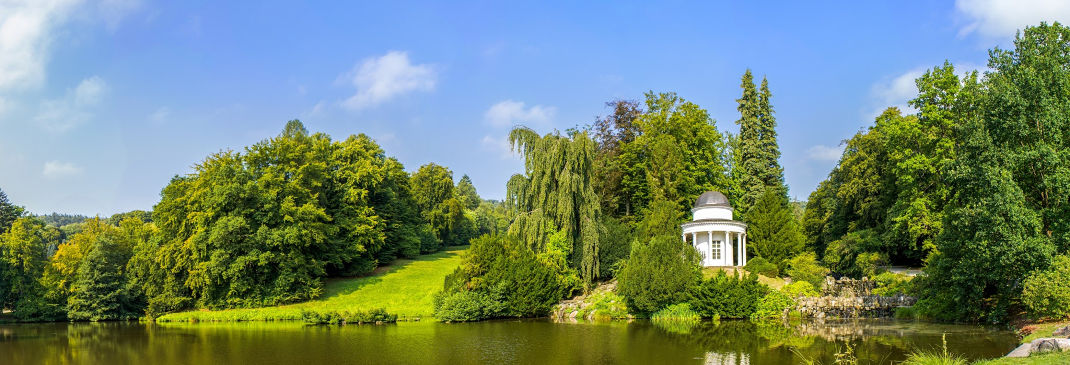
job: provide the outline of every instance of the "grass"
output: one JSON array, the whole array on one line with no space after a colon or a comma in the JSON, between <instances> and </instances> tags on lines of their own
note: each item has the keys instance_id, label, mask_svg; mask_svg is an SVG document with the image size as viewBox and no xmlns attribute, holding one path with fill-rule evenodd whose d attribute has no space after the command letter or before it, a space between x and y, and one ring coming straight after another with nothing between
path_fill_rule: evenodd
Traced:
<instances>
[{"instance_id":1,"label":"grass","mask_svg":"<svg viewBox=\"0 0 1070 365\"><path fill-rule=\"evenodd\" d=\"M1049 353L1031 356L1023 358L1006 358L1006 357L989 360L978 361L972 364L975 365L1039 365L1070 364L1070 352L1062 352L1060 353Z\"/></svg>"},{"instance_id":2,"label":"grass","mask_svg":"<svg viewBox=\"0 0 1070 365\"><path fill-rule=\"evenodd\" d=\"M158 318L156 322L233 321L302 321L302 311L336 312L367 310L381 308L392 314L397 315L403 320L430 318L433 313L433 296L441 287L446 276L459 266L462 252L467 247L452 247L441 252L418 257L412 260L399 260L390 265L376 269L371 276L331 279L326 282L323 297L312 301L271 307L221 310L217 311L199 310L167 314Z\"/></svg>"},{"instance_id":3,"label":"grass","mask_svg":"<svg viewBox=\"0 0 1070 365\"><path fill-rule=\"evenodd\" d=\"M733 274L734 272L738 272L742 275L748 275L747 271L738 267L707 267L702 269L704 278L710 278L716 275L717 271L724 271L728 274ZM783 278L772 278L758 274L758 278L759 282L778 290L787 284Z\"/></svg>"},{"instance_id":4,"label":"grass","mask_svg":"<svg viewBox=\"0 0 1070 365\"><path fill-rule=\"evenodd\" d=\"M1070 321L1062 321L1058 322L1043 323L1027 325L1022 328L1021 333L1025 335L1022 340L1022 343L1027 343L1039 338L1053 337L1053 332L1057 329L1066 326L1070 326Z\"/></svg>"}]
</instances>

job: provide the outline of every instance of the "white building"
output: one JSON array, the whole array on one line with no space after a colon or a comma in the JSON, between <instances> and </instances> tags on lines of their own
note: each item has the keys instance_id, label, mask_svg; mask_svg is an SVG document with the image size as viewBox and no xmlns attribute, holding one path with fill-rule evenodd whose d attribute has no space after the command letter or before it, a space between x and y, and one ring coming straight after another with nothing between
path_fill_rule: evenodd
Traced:
<instances>
[{"instance_id":1,"label":"white building","mask_svg":"<svg viewBox=\"0 0 1070 365\"><path fill-rule=\"evenodd\" d=\"M733 209L725 195L715 191L709 191L702 194L697 200L692 210L693 218L691 222L683 223L682 228L684 241L689 243L699 251L702 266L744 266L746 262L746 225L742 222L733 220Z\"/></svg>"}]
</instances>

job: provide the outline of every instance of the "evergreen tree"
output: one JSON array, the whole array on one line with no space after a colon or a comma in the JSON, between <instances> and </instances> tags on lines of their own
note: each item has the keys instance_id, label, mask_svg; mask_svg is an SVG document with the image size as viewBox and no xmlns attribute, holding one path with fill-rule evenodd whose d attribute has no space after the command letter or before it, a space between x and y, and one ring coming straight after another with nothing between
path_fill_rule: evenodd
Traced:
<instances>
[{"instance_id":1,"label":"evergreen tree","mask_svg":"<svg viewBox=\"0 0 1070 365\"><path fill-rule=\"evenodd\" d=\"M17 219L22 216L24 212L23 208L16 206L9 201L7 195L0 189L0 234L6 232Z\"/></svg>"},{"instance_id":2,"label":"evergreen tree","mask_svg":"<svg viewBox=\"0 0 1070 365\"><path fill-rule=\"evenodd\" d=\"M456 185L455 190L457 196L462 202L466 209L473 211L479 207L481 200L469 176L465 174Z\"/></svg>"},{"instance_id":3,"label":"evergreen tree","mask_svg":"<svg viewBox=\"0 0 1070 365\"><path fill-rule=\"evenodd\" d=\"M784 182L783 169L778 162L781 154L777 140L776 121L771 101L771 93L769 89L767 79L763 77L760 88L758 100L759 105L758 126L759 143L760 169L757 173L760 180L765 188L775 190L787 200L787 189Z\"/></svg>"},{"instance_id":4,"label":"evergreen tree","mask_svg":"<svg viewBox=\"0 0 1070 365\"><path fill-rule=\"evenodd\" d=\"M738 105L737 109L740 113L740 119L736 121L740 129L738 145L738 164L733 170L733 176L737 181L741 195L737 197L730 197L734 202L738 212L746 212L757 201L765 187L761 177L762 164L760 116L761 110L759 98L751 71L747 69L741 80L742 98L737 99Z\"/></svg>"},{"instance_id":5,"label":"evergreen tree","mask_svg":"<svg viewBox=\"0 0 1070 365\"><path fill-rule=\"evenodd\" d=\"M757 257L761 257L774 264L783 272L785 268L785 261L802 252L804 239L794 215L790 207L786 205L780 192L774 189L767 189L747 214L748 220L748 249L751 254Z\"/></svg>"},{"instance_id":6,"label":"evergreen tree","mask_svg":"<svg viewBox=\"0 0 1070 365\"><path fill-rule=\"evenodd\" d=\"M124 284L124 270L128 257L124 257L122 251L116 243L104 237L99 237L86 256L78 272L78 279L72 287L72 294L68 301L68 317L72 320L88 320L93 321L137 318L137 313L130 305L130 298Z\"/></svg>"}]
</instances>

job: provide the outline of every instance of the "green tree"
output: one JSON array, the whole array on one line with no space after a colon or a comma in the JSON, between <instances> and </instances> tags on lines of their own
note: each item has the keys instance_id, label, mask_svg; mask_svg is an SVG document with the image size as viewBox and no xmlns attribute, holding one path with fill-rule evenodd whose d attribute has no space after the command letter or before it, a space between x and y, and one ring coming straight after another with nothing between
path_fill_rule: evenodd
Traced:
<instances>
[{"instance_id":1,"label":"green tree","mask_svg":"<svg viewBox=\"0 0 1070 365\"><path fill-rule=\"evenodd\" d=\"M614 100L605 104L612 109L612 113L604 118L598 118L589 129L593 132L592 136L597 144L597 153L593 162L595 174L593 183L596 191L601 197L602 211L609 215L617 217L630 217L633 213L633 198L624 185L625 174L628 169L624 165L622 156L625 152L625 147L634 141L636 137L640 132L635 122L643 112L639 103L635 101L625 100Z\"/></svg>"},{"instance_id":2,"label":"green tree","mask_svg":"<svg viewBox=\"0 0 1070 365\"><path fill-rule=\"evenodd\" d=\"M124 254L124 249L117 243L113 242L107 237L98 237L89 251L79 269L78 276L72 287L72 294L68 300L68 317L72 320L88 320L93 321L137 318L137 310L131 307L131 299L125 284L124 275L126 263L129 257Z\"/></svg>"},{"instance_id":3,"label":"green tree","mask_svg":"<svg viewBox=\"0 0 1070 365\"><path fill-rule=\"evenodd\" d=\"M40 316L37 304L38 298L44 294L44 290L39 281L48 263L48 247L59 239L60 233L56 228L45 226L43 222L34 218L23 217L15 220L8 231L0 235L0 308L11 308L20 319L32 319Z\"/></svg>"},{"instance_id":4,"label":"green tree","mask_svg":"<svg viewBox=\"0 0 1070 365\"><path fill-rule=\"evenodd\" d=\"M775 189L786 201L787 193L782 168L779 163L780 153L776 129L777 123L775 118L771 100L772 98L767 79L763 76L758 96L758 121L757 126L759 138L758 158L759 164L752 164L759 169L751 172L757 175L765 189Z\"/></svg>"},{"instance_id":5,"label":"green tree","mask_svg":"<svg viewBox=\"0 0 1070 365\"><path fill-rule=\"evenodd\" d=\"M482 200L479 196L469 176L464 174L455 187L455 191L458 198L463 204L466 209L472 211L478 208Z\"/></svg>"},{"instance_id":6,"label":"green tree","mask_svg":"<svg viewBox=\"0 0 1070 365\"><path fill-rule=\"evenodd\" d=\"M779 163L780 152L777 140L776 121L771 101L771 94L767 79L763 78L760 90L756 90L752 73L748 68L741 79L742 96L737 100L740 119L736 122L740 127L740 133L733 149L733 161L735 165L731 170L731 175L734 180L731 187L742 196L734 197L741 212L749 212L751 208L761 197L766 190L772 189L787 203L787 190L784 183L783 170Z\"/></svg>"},{"instance_id":7,"label":"green tree","mask_svg":"<svg viewBox=\"0 0 1070 365\"><path fill-rule=\"evenodd\" d=\"M577 270L585 282L592 282L599 274L598 246L601 233L601 208L592 181L592 168L597 146L584 132L570 131L568 136L552 133L541 136L531 129L520 127L510 132L510 141L513 147L525 157L525 175L513 175L507 185L507 205L519 213L508 231L536 253L544 253L551 233L561 231L569 244L569 266Z\"/></svg>"},{"instance_id":8,"label":"green tree","mask_svg":"<svg viewBox=\"0 0 1070 365\"><path fill-rule=\"evenodd\" d=\"M784 200L780 192L774 189L767 189L755 203L747 214L748 220L748 244L753 255L764 258L771 263L776 264L782 272L785 267L785 261L800 253L804 246L804 238L798 227L798 223L791 209Z\"/></svg>"},{"instance_id":9,"label":"green tree","mask_svg":"<svg viewBox=\"0 0 1070 365\"><path fill-rule=\"evenodd\" d=\"M673 304L684 302L691 287L701 279L698 254L694 248L682 242L678 235L662 235L645 242L641 241L632 245L632 250L617 277L618 281L617 292L624 297L630 311L642 315L648 315Z\"/></svg>"},{"instance_id":10,"label":"green tree","mask_svg":"<svg viewBox=\"0 0 1070 365\"><path fill-rule=\"evenodd\" d=\"M0 189L0 234L4 233L16 220L24 214L24 210L22 207L16 206L9 201L7 195Z\"/></svg>"}]
</instances>

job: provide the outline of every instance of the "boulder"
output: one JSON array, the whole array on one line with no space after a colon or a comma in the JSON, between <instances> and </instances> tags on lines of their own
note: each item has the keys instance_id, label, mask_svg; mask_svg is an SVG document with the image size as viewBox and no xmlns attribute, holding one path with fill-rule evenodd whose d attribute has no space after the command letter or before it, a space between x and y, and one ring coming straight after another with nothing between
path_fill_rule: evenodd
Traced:
<instances>
[{"instance_id":1,"label":"boulder","mask_svg":"<svg viewBox=\"0 0 1070 365\"><path fill-rule=\"evenodd\" d=\"M1053 334L1054 336L1061 337L1065 336L1070 339L1070 326L1065 326L1055 330Z\"/></svg>"},{"instance_id":2,"label":"boulder","mask_svg":"<svg viewBox=\"0 0 1070 365\"><path fill-rule=\"evenodd\" d=\"M1070 350L1070 339L1050 338L1042 338L1032 341L1030 348L1030 353L1032 354L1055 351L1065 351Z\"/></svg>"}]
</instances>

